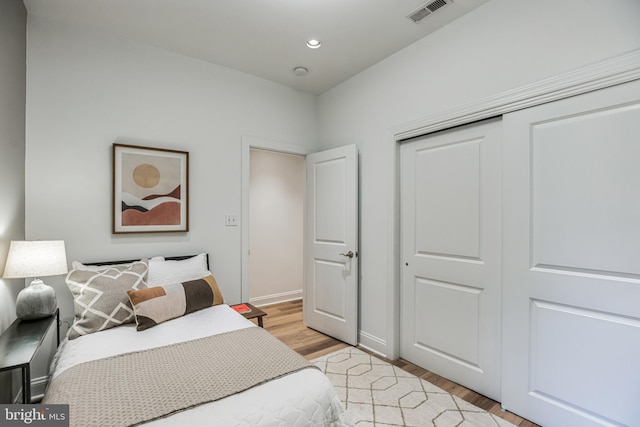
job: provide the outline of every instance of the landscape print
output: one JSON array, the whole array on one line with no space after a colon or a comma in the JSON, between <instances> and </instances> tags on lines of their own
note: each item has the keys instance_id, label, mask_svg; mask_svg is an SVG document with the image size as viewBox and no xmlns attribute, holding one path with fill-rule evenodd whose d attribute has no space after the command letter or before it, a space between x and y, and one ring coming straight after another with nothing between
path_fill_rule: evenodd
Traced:
<instances>
[{"instance_id":1,"label":"landscape print","mask_svg":"<svg viewBox=\"0 0 640 427\"><path fill-rule=\"evenodd\" d=\"M114 144L114 232L182 231L186 231L186 169L187 165L186 152L180 152Z\"/></svg>"}]
</instances>

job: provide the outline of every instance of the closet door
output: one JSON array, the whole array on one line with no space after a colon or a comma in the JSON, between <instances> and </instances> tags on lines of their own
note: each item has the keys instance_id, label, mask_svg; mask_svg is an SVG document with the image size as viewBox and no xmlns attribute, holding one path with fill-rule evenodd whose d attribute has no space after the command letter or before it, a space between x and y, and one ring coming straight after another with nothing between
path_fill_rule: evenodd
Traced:
<instances>
[{"instance_id":1,"label":"closet door","mask_svg":"<svg viewBox=\"0 0 640 427\"><path fill-rule=\"evenodd\" d=\"M401 336L401 357L495 399L500 400L500 337L501 305L500 268L500 161L501 125L498 119L438 133L401 146L401 231L402 241Z\"/></svg>"},{"instance_id":2,"label":"closet door","mask_svg":"<svg viewBox=\"0 0 640 427\"><path fill-rule=\"evenodd\" d=\"M630 83L504 115L503 186L503 275L504 297L502 400L504 408L547 427L622 425L638 425L640 420L640 235L640 81Z\"/></svg>"}]
</instances>

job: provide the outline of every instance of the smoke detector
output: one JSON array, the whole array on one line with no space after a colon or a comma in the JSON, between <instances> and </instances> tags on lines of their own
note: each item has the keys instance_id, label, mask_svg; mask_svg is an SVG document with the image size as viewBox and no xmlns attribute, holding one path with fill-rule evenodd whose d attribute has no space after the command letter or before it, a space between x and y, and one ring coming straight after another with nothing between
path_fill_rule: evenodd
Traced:
<instances>
[{"instance_id":1,"label":"smoke detector","mask_svg":"<svg viewBox=\"0 0 640 427\"><path fill-rule=\"evenodd\" d=\"M307 75L308 73L308 69L305 67L302 66L298 66L294 68L293 71L297 76L302 77Z\"/></svg>"},{"instance_id":2,"label":"smoke detector","mask_svg":"<svg viewBox=\"0 0 640 427\"><path fill-rule=\"evenodd\" d=\"M452 0L435 0L425 4L407 16L411 20L416 24L428 16L446 6L452 2Z\"/></svg>"}]
</instances>

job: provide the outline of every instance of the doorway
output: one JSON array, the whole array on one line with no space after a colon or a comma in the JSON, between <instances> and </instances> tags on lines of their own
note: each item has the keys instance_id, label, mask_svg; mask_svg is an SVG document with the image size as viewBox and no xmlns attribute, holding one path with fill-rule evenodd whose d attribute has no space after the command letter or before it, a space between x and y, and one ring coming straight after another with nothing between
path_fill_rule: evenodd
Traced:
<instances>
[{"instance_id":1,"label":"doorway","mask_svg":"<svg viewBox=\"0 0 640 427\"><path fill-rule=\"evenodd\" d=\"M256 148L250 148L249 204L249 302L255 305L263 305L292 300L301 299L303 294L304 272L303 257L304 239L305 165L304 156Z\"/></svg>"},{"instance_id":2,"label":"doorway","mask_svg":"<svg viewBox=\"0 0 640 427\"><path fill-rule=\"evenodd\" d=\"M251 154L252 150L257 150L266 151L274 154L299 156L303 159L312 152L310 148L302 145L289 144L277 141L249 136L242 136L242 201L241 228L242 237L241 258L241 301L250 301L252 295L250 282L251 278L250 263L251 246L250 241L251 237L250 228L251 218L250 220L251 174ZM269 304L272 302L264 300L265 301L256 301L257 304ZM304 228L301 228L301 232L304 233ZM302 289L303 282L299 285ZM277 241L271 243L277 245Z\"/></svg>"},{"instance_id":3,"label":"doorway","mask_svg":"<svg viewBox=\"0 0 640 427\"><path fill-rule=\"evenodd\" d=\"M303 157L305 174L304 178L302 267L304 272L302 283L302 296L305 302L304 315L306 326L349 343L356 344L358 333L358 217L358 161L357 146L350 145L313 153L309 148L251 137L243 137L242 150L242 196L241 301L251 300L251 257L250 228L252 209L250 201L251 167L251 153L259 150ZM253 302L259 304L269 304L277 301L264 299ZM295 299L285 291L285 297ZM287 253L283 250L280 255L286 257ZM278 252L270 247L270 253ZM283 295L275 295L282 300Z\"/></svg>"}]
</instances>

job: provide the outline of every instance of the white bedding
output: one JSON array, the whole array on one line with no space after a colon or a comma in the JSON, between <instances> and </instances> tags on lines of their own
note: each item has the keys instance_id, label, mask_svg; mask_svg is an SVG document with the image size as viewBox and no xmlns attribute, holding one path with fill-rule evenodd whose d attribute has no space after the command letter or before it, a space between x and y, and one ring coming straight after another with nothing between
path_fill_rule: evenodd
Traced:
<instances>
[{"instance_id":1,"label":"white bedding","mask_svg":"<svg viewBox=\"0 0 640 427\"><path fill-rule=\"evenodd\" d=\"M223 399L196 407L147 424L151 426L340 426L350 425L346 419L332 424L326 420L338 419L344 409L327 377L316 369L305 369L296 373L277 379ZM58 350L52 366L52 377L77 364L128 352L137 351L200 338L233 330L256 326L226 305L217 305L164 323L144 331L136 331L135 324L123 326L80 337L70 341L65 339ZM242 351L243 343L238 343L238 351Z\"/></svg>"}]
</instances>

